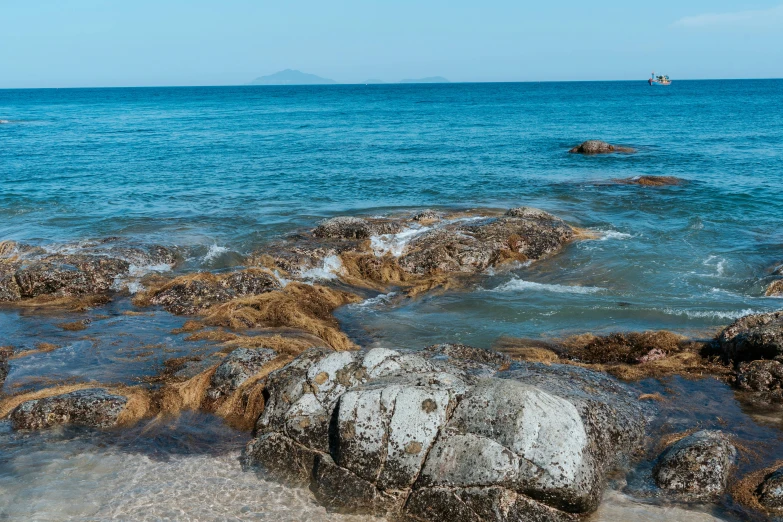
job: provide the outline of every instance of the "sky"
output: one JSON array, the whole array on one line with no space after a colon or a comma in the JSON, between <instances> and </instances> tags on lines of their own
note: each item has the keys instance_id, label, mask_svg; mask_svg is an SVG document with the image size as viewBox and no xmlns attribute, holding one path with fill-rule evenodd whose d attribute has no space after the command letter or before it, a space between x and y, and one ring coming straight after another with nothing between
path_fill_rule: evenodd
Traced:
<instances>
[{"instance_id":1,"label":"sky","mask_svg":"<svg viewBox=\"0 0 783 522\"><path fill-rule=\"evenodd\" d=\"M676 79L783 77L783 0L651 0L644 2L622 0L562 1L498 0L398 0L392 1L350 0L132 0L0 0L0 88L119 86L228 85L247 84L255 78L289 68L352 84L375 78L387 81L439 75L454 81L529 81L630 80L647 78L653 70Z\"/></svg>"}]
</instances>

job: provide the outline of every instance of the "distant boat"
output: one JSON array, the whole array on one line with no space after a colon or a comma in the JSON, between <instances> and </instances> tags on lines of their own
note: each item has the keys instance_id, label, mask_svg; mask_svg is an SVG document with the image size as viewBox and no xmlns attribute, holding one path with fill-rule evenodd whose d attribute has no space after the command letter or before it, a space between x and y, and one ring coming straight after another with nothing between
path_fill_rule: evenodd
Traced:
<instances>
[{"instance_id":1,"label":"distant boat","mask_svg":"<svg viewBox=\"0 0 783 522\"><path fill-rule=\"evenodd\" d=\"M654 85L658 85L667 86L671 84L671 81L667 75L658 75L657 77L653 71L651 78L648 81L649 85L653 86Z\"/></svg>"}]
</instances>

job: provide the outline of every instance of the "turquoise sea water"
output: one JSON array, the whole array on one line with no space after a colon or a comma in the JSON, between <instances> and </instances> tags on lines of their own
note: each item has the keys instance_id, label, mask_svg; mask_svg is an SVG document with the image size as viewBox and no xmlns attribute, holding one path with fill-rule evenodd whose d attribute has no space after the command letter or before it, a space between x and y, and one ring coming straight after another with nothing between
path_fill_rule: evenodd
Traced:
<instances>
[{"instance_id":1,"label":"turquoise sea water","mask_svg":"<svg viewBox=\"0 0 783 522\"><path fill-rule=\"evenodd\" d=\"M0 90L0 238L49 245L109 236L180 246L188 255L184 270L228 268L241 263L241 257L291 232L312 227L320 219L341 214L375 215L420 208L450 209L503 208L526 205L542 208L597 234L598 239L574 243L549 260L476 279L468 288L411 299L393 295L340 309L338 316L348 334L360 343L417 349L436 342L459 341L489 348L500 336L557 337L574 333L663 328L703 338L742 314L783 308L783 299L763 297L773 269L783 262L783 80L753 81L675 81L669 88L652 88L641 82L33 90ZM183 321L160 311L150 318L121 315L129 304L120 302L97 312L113 317L90 331L94 339L55 328L62 319L0 309L0 343L32 348L42 339L67 348L14 360L6 385L35 386L36 379L73 377L123 383L155 372L162 360L196 349L168 333ZM0 485L17 506L38 497L45 506L46 491L58 484L39 475L61 469L43 466L51 441L38 439L26 446L0 429ZM592 137L636 148L637 154L587 157L566 153L573 146ZM614 179L653 174L683 178L681 186L645 187L612 183ZM110 518L97 499L78 516ZM84 442L64 435L62 462ZM167 348L151 357L136 357L142 346L157 343ZM121 448L110 465L125 466L128 452ZM4 511L0 513L21 519L37 511Z\"/></svg>"}]
</instances>

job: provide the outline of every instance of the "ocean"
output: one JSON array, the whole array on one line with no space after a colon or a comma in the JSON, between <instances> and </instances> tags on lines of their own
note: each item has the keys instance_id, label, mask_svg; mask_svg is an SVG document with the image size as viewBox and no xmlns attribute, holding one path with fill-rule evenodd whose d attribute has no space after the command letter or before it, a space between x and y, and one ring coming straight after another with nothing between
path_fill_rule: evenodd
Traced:
<instances>
[{"instance_id":1,"label":"ocean","mask_svg":"<svg viewBox=\"0 0 783 522\"><path fill-rule=\"evenodd\" d=\"M781 309L783 300L763 295L783 259L783 80L676 81L668 88L652 88L645 82L613 82L369 85L0 90L0 238L51 248L111 236L178 247L186 256L180 271L223 270L242 265L244 257L291 233L311 228L321 219L341 215L375 216L424 209L451 211L537 206L592 234L596 239L571 243L563 252L542 261L488 274L466 287L410 298L390 292L337 310L341 327L356 344L415 350L438 342L460 342L488 349L505 337L547 339L575 334L666 329L697 339L712 337L720 327L745 314ZM304 491L292 490L241 471L235 457L248 437L196 413L115 439L75 430L21 436L0 421L0 500L0 519L216 518L280 520L352 518L324 513ZM13 360L4 390L35 388L42 380L67 378L129 383L154 374L165 358L189 354L194 348L170 332L185 320L157 310L150 316L123 315L131 305L122 299L94 312L113 316L90 336L56 328L63 318L0 307L0 345L32 347L44 340L64 348ZM567 152L589 138L636 148L637 153L585 156ZM780 430L752 420L724 389L725 404L758 440L773 440ZM676 176L684 181L676 186L649 187L615 182L641 175ZM149 345L165 345L165 352L143 357L133 351ZM222 503L203 500L203 492L215 488L226 495ZM727 510L711 513L732 520ZM72 476L81 485L62 484ZM200 478L184 482L182 474Z\"/></svg>"}]
</instances>

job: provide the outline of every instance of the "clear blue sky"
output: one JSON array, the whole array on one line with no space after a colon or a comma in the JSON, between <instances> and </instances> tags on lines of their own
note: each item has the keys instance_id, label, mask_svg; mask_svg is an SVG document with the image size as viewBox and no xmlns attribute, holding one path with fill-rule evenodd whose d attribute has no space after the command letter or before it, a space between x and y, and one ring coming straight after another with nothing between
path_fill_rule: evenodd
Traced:
<instances>
[{"instance_id":1,"label":"clear blue sky","mask_svg":"<svg viewBox=\"0 0 783 522\"><path fill-rule=\"evenodd\" d=\"M0 0L0 87L39 87L244 84L257 77L290 67L343 82L359 82L373 77L392 82L404 78L442 75L453 81L609 80L645 78L653 69L677 79L783 77L783 0L596 0L592 1L438 0L353 1L349 0L156 0Z\"/></svg>"}]
</instances>

